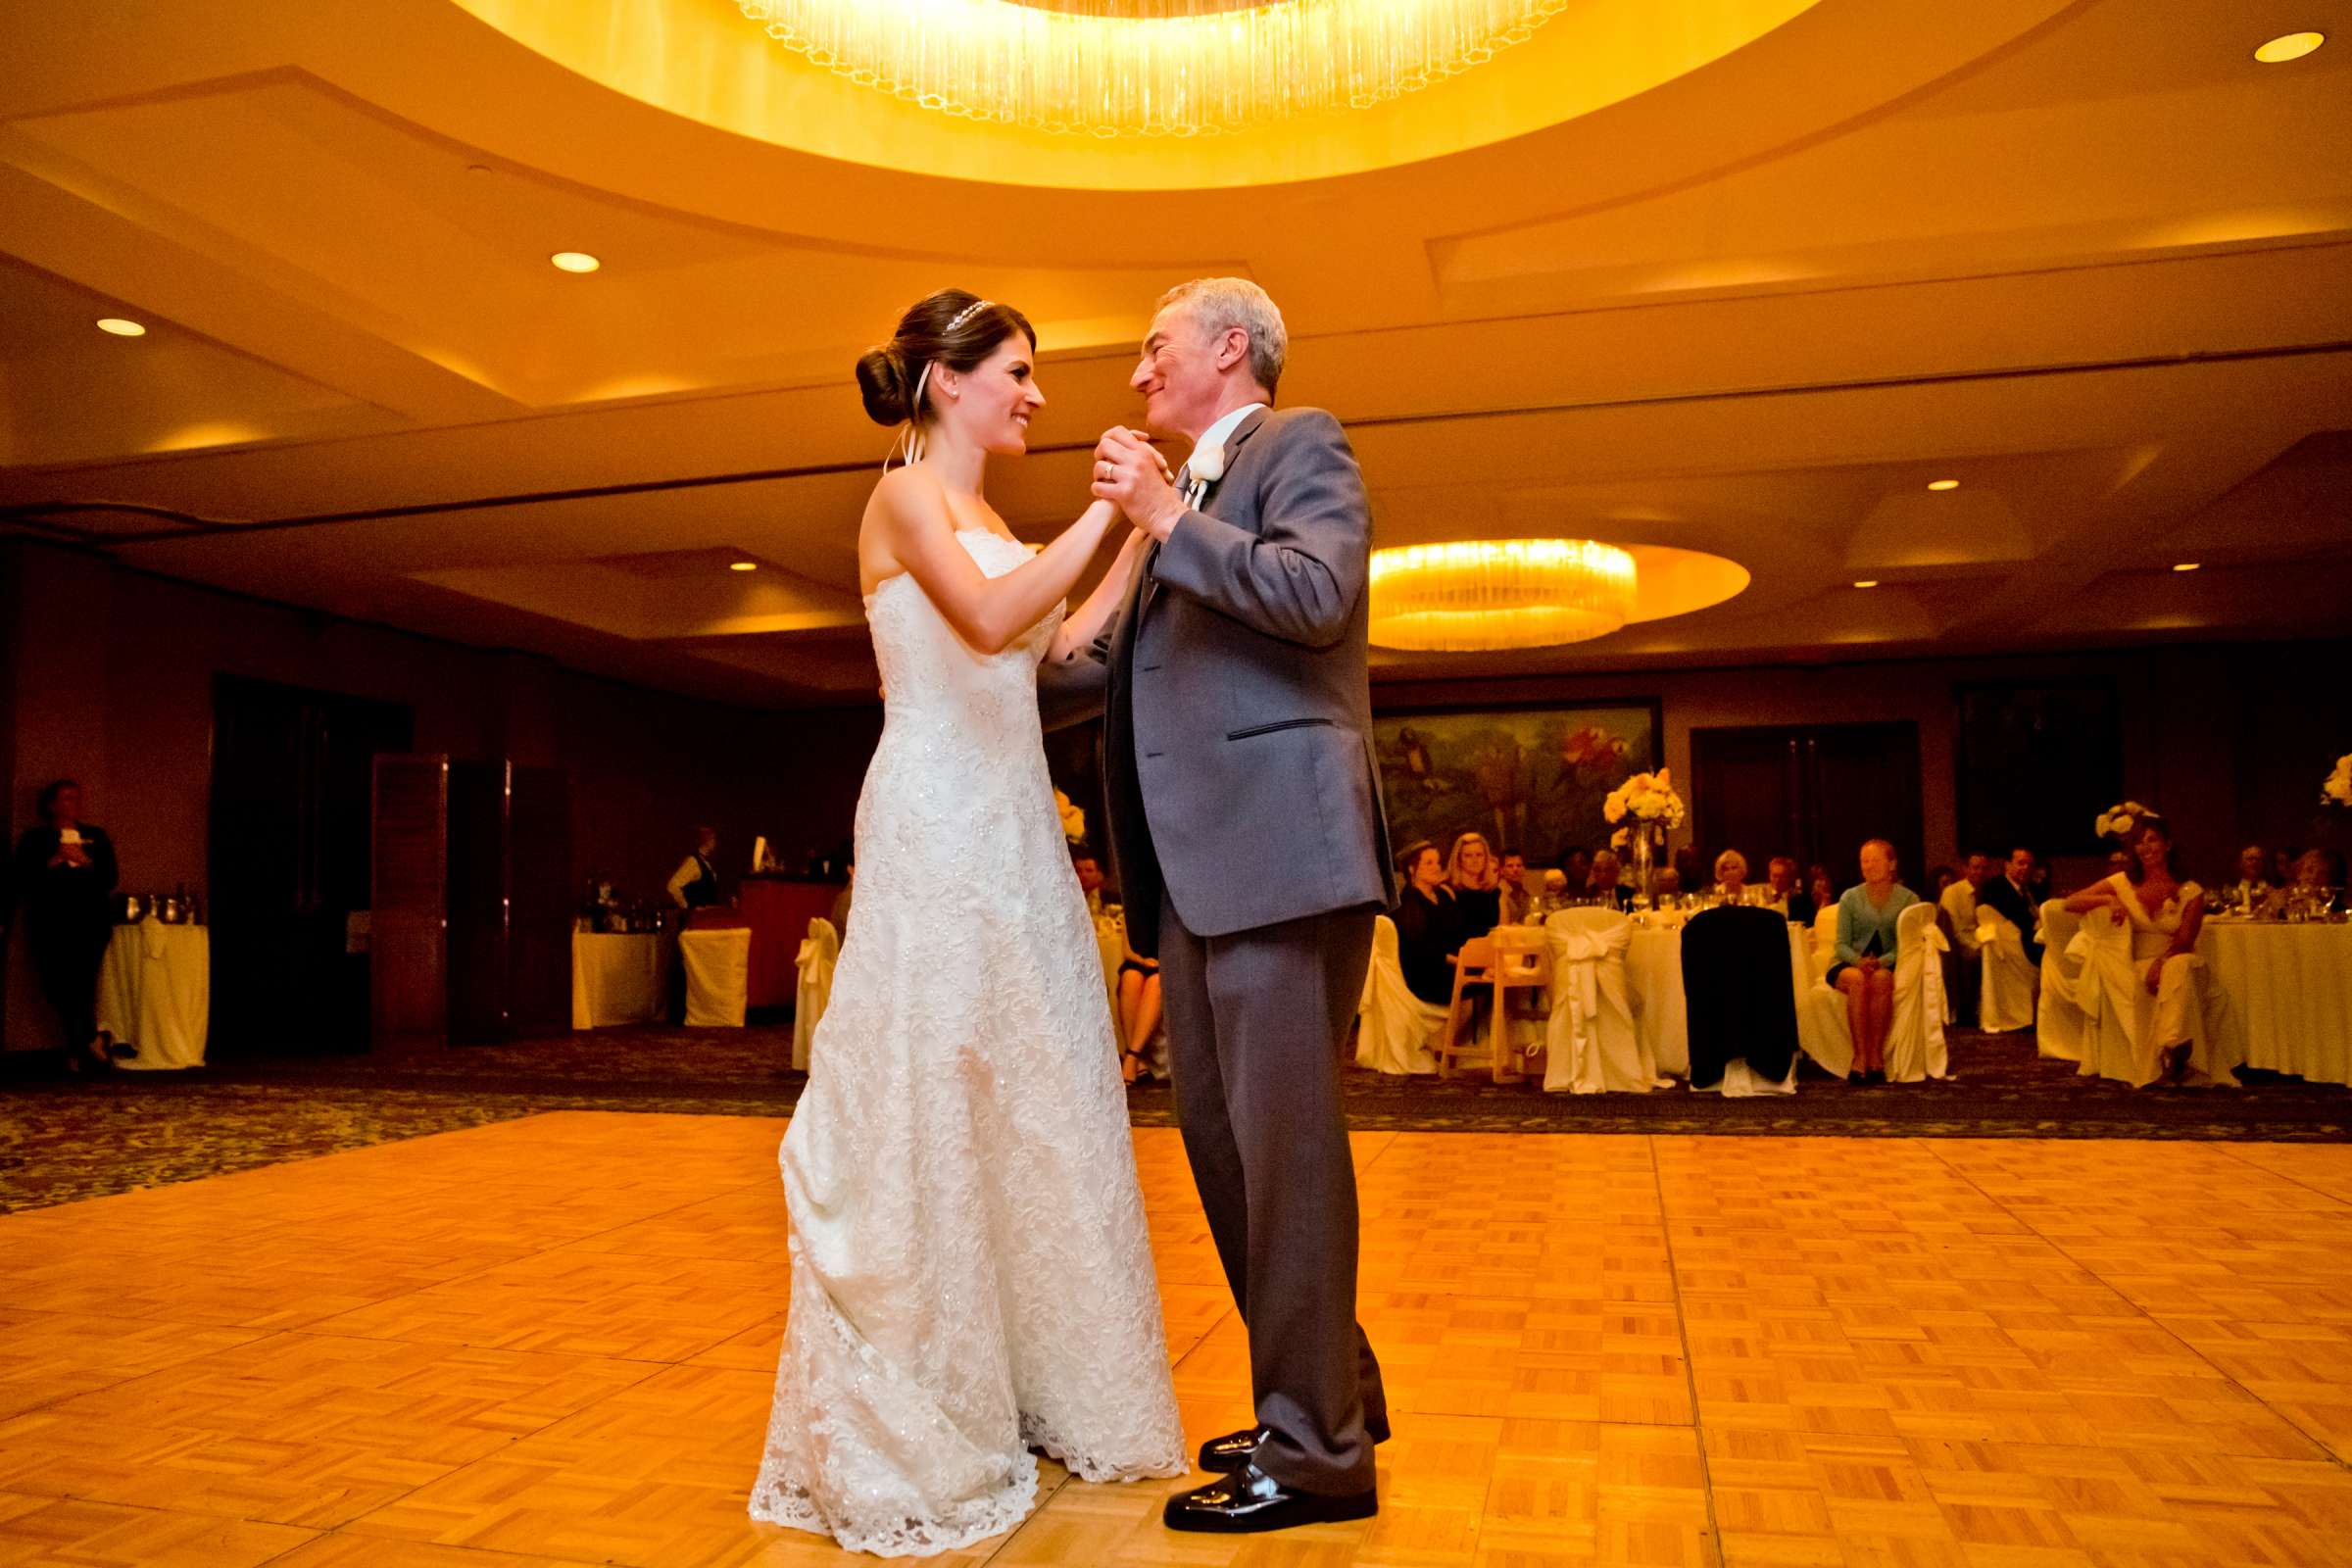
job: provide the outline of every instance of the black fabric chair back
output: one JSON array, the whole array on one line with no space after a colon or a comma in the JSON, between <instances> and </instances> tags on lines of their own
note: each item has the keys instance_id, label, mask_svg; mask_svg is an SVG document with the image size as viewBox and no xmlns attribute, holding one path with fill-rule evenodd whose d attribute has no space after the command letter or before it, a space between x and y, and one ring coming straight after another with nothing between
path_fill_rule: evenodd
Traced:
<instances>
[{"instance_id":1,"label":"black fabric chair back","mask_svg":"<svg viewBox=\"0 0 2352 1568\"><path fill-rule=\"evenodd\" d=\"M1727 1062L1743 1056L1753 1074L1776 1083L1787 1078L1798 1047L1788 919L1773 909L1724 905L1693 916L1683 930L1682 962L1690 1039L1690 1082L1694 1089L1719 1085Z\"/></svg>"}]
</instances>

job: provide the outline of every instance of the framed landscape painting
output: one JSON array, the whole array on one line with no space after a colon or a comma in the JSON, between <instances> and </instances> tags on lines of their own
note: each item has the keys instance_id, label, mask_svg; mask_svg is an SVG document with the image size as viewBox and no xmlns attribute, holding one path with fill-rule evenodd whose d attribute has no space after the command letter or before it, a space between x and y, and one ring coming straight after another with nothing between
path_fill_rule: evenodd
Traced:
<instances>
[{"instance_id":1,"label":"framed landscape painting","mask_svg":"<svg viewBox=\"0 0 2352 1568\"><path fill-rule=\"evenodd\" d=\"M1610 833L1600 811L1604 797L1632 774L1657 766L1661 729L1658 703L1635 700L1544 707L1457 708L1382 712L1373 721L1393 842L1398 848L1426 838L1445 852L1461 832L1479 831L1499 851L1521 851L1533 865L1551 867L1570 848L1604 848Z\"/></svg>"}]
</instances>

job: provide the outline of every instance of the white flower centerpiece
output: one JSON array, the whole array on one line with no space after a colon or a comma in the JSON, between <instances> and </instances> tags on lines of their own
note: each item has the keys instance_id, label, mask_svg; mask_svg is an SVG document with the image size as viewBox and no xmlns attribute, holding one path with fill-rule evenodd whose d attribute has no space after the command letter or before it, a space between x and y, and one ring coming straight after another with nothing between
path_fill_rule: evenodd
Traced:
<instances>
[{"instance_id":1,"label":"white flower centerpiece","mask_svg":"<svg viewBox=\"0 0 2352 1568\"><path fill-rule=\"evenodd\" d=\"M1063 791L1056 789L1054 793L1054 803L1066 842L1074 845L1083 843L1086 835L1086 820L1084 810L1074 804Z\"/></svg>"},{"instance_id":2,"label":"white flower centerpiece","mask_svg":"<svg viewBox=\"0 0 2352 1568\"><path fill-rule=\"evenodd\" d=\"M2156 814L2152 808L2134 801L2127 800L2100 813L2096 819L2094 830L2099 838L2113 838L2128 847L2131 837L2142 818Z\"/></svg>"},{"instance_id":3,"label":"white flower centerpiece","mask_svg":"<svg viewBox=\"0 0 2352 1568\"><path fill-rule=\"evenodd\" d=\"M1635 890L1645 899L1654 896L1654 863L1666 832L1681 826L1688 812L1684 802L1672 787L1670 769L1662 767L1655 772L1637 772L1605 797L1602 809L1605 821L1618 825L1610 840L1613 848L1631 850Z\"/></svg>"},{"instance_id":4,"label":"white flower centerpiece","mask_svg":"<svg viewBox=\"0 0 2352 1568\"><path fill-rule=\"evenodd\" d=\"M2323 804L2352 808L2352 754L2347 754L2337 760L2332 771L2324 782L2321 796Z\"/></svg>"}]
</instances>

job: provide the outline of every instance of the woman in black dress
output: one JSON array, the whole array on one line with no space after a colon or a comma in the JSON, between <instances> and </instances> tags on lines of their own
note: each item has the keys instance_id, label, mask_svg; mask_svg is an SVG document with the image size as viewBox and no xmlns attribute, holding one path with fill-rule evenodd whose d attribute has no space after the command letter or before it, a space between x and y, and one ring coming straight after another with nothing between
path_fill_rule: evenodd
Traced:
<instances>
[{"instance_id":1,"label":"woman in black dress","mask_svg":"<svg viewBox=\"0 0 2352 1568\"><path fill-rule=\"evenodd\" d=\"M1446 869L1436 847L1424 841L1408 847L1397 858L1404 882L1393 919L1398 931L1399 965L1408 988L1419 1001L1442 1006L1451 1004L1455 957L1463 938L1458 906L1446 880Z\"/></svg>"},{"instance_id":2,"label":"woman in black dress","mask_svg":"<svg viewBox=\"0 0 2352 1568\"><path fill-rule=\"evenodd\" d=\"M81 791L77 781L60 778L42 789L38 800L42 821L20 836L0 900L0 930L13 923L21 908L26 916L26 941L44 997L59 1017L69 1070L113 1065L94 1019L99 969L112 934L111 897L119 870L111 839L102 828L80 820Z\"/></svg>"}]
</instances>

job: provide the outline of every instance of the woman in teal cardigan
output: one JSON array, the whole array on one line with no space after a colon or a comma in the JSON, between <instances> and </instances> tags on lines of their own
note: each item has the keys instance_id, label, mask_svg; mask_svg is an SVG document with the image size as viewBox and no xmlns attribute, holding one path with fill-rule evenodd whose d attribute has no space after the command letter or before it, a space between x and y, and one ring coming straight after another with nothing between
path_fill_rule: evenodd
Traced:
<instances>
[{"instance_id":1,"label":"woman in teal cardigan","mask_svg":"<svg viewBox=\"0 0 2352 1568\"><path fill-rule=\"evenodd\" d=\"M1862 845L1859 859L1863 882L1847 890L1839 900L1836 958L1827 981L1845 995L1854 1049L1851 1082L1885 1084L1885 1050L1893 1010L1893 980L1897 955L1897 923L1901 912L1919 899L1895 880L1897 864L1893 846L1881 838Z\"/></svg>"}]
</instances>

